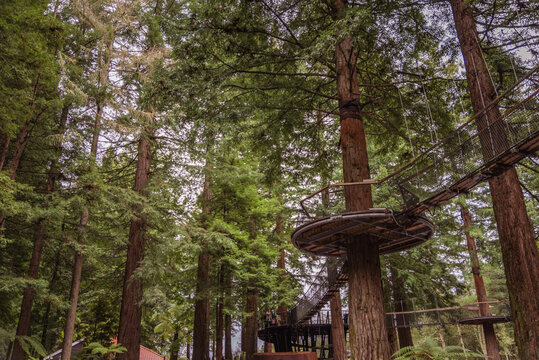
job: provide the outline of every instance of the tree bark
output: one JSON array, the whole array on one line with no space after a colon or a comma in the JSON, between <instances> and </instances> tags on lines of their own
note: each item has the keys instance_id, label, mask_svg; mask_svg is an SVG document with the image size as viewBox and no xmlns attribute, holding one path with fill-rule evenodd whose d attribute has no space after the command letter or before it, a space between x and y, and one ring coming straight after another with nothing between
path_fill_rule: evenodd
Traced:
<instances>
[{"instance_id":1,"label":"tree bark","mask_svg":"<svg viewBox=\"0 0 539 360\"><path fill-rule=\"evenodd\" d=\"M83 255L80 246L85 244L86 240L86 230L89 217L89 209L85 207L81 213L77 243L79 247L75 251L72 275L72 280L70 294L70 307L67 312L64 330L64 335L62 349L61 360L70 360L76 315L83 263ZM103 106L98 104L93 128L92 143L90 153L90 168L94 168L97 154L97 146L99 138L99 132Z\"/></svg>"},{"instance_id":2,"label":"tree bark","mask_svg":"<svg viewBox=\"0 0 539 360\"><path fill-rule=\"evenodd\" d=\"M209 360L209 346L210 336L209 332L210 320L210 305L208 292L209 288L210 264L210 254L208 250L203 250L199 255L198 260L197 277L195 311L193 334L193 360ZM203 213L207 216L211 215L212 210L210 202L212 198L212 193L210 189L210 182L207 175L203 187ZM207 159L205 167L211 167L211 162Z\"/></svg>"},{"instance_id":3,"label":"tree bark","mask_svg":"<svg viewBox=\"0 0 539 360\"><path fill-rule=\"evenodd\" d=\"M70 293L70 307L67 312L64 331L64 337L61 358L63 360L70 360L72 351L72 343L76 318L76 314L78 302L78 297L80 288L83 260L83 258L79 248L75 252ZM87 226L82 224L84 219L87 223L88 214L86 211L86 217L81 217L81 228Z\"/></svg>"},{"instance_id":4,"label":"tree bark","mask_svg":"<svg viewBox=\"0 0 539 360\"><path fill-rule=\"evenodd\" d=\"M526 211L523 195L515 168L511 167L503 173L489 181L495 216L500 240L514 327L514 335L521 359L535 359L539 357L539 283L539 255L532 226ZM487 68L484 62L478 40L477 30L471 9L465 0L451 0L455 24L465 64L468 83L474 112L478 113L491 103L495 96L494 88L489 79ZM480 138L484 158L488 159L508 145L501 122L496 122L500 117L498 106L493 106L477 119L477 131L482 131ZM490 131L483 130L490 124Z\"/></svg>"},{"instance_id":5,"label":"tree bark","mask_svg":"<svg viewBox=\"0 0 539 360\"><path fill-rule=\"evenodd\" d=\"M230 313L225 313L224 321L225 333L225 344L224 351L226 360L232 360L232 319ZM232 288L232 282L231 273L229 269L225 267L224 275L225 277L224 284L225 282L225 308L230 311L231 307L230 300Z\"/></svg>"},{"instance_id":6,"label":"tree bark","mask_svg":"<svg viewBox=\"0 0 539 360\"><path fill-rule=\"evenodd\" d=\"M37 279L42 252L43 242L46 235L45 219L41 219L37 221L34 239L34 246L27 277L32 280ZM31 315L32 303L35 296L35 288L31 285L25 288L22 301L20 314L16 332L16 336L25 336L29 335ZM26 355L19 342L15 340L12 355L12 360L25 360Z\"/></svg>"},{"instance_id":7,"label":"tree bark","mask_svg":"<svg viewBox=\"0 0 539 360\"><path fill-rule=\"evenodd\" d=\"M245 322L244 342L242 342L242 350L245 354L245 360L252 360L254 355L257 351L257 297L255 289L248 289L246 297L246 307L245 311L250 314L245 318Z\"/></svg>"},{"instance_id":8,"label":"tree bark","mask_svg":"<svg viewBox=\"0 0 539 360\"><path fill-rule=\"evenodd\" d=\"M223 301L222 290L224 279L223 268L221 268L219 275L219 290L221 294L217 300L216 309L216 330L215 328L216 333L215 338L216 343L215 356L216 360L223 360Z\"/></svg>"},{"instance_id":9,"label":"tree bark","mask_svg":"<svg viewBox=\"0 0 539 360\"><path fill-rule=\"evenodd\" d=\"M349 267L350 347L352 360L368 359L385 360L390 358L386 326L384 319L383 296L378 248L377 242L367 236L356 237L352 236L349 240L347 256ZM343 177L345 183L356 182L370 178L364 126L360 110L359 88L357 79L356 60L352 40L349 35L345 35L343 39L338 43L335 50L337 78L337 90L339 99L341 147L343 159ZM345 186L346 211L365 210L371 208L373 204L370 186L366 185ZM332 0L333 20L339 20L344 17L347 6L345 0Z\"/></svg>"},{"instance_id":10,"label":"tree bark","mask_svg":"<svg viewBox=\"0 0 539 360\"><path fill-rule=\"evenodd\" d=\"M37 220L34 236L34 244L28 272L28 279L37 279L42 255L43 246L47 233L47 219L41 218ZM33 300L35 296L35 290L32 286L28 286L25 290L23 296L19 320L16 333L17 336L25 336L29 334L31 313ZM61 155L62 145L61 141L55 145L53 158L48 172L45 188L47 194L51 194L54 190L55 182L58 176L58 171L57 164ZM69 109L67 105L62 109L58 129L59 134L64 135ZM18 139L18 147L20 147L19 159L15 163L11 162L9 167L12 172L10 175L14 180L25 140ZM17 360L24 359L25 355L23 350L18 342L15 342L12 355L12 360ZM24 131L28 132L28 128Z\"/></svg>"},{"instance_id":11,"label":"tree bark","mask_svg":"<svg viewBox=\"0 0 539 360\"><path fill-rule=\"evenodd\" d=\"M178 355L179 347L178 338L179 336L178 331L175 331L173 337L173 341L170 348L170 360L178 360Z\"/></svg>"},{"instance_id":12,"label":"tree bark","mask_svg":"<svg viewBox=\"0 0 539 360\"><path fill-rule=\"evenodd\" d=\"M118 343L122 344L128 351L118 355L118 359L123 360L139 360L140 352L140 339L142 308L141 304L143 293L143 281L141 277L135 273L140 266L144 257L144 253L147 224L146 216L144 213L144 205L138 205L135 210L135 218L131 220L126 265L123 288L118 338ZM147 197L146 186L150 178L150 165L152 154L151 139L153 136L153 131L150 124L145 126L139 140L139 146L134 190L144 197Z\"/></svg>"},{"instance_id":13,"label":"tree bark","mask_svg":"<svg viewBox=\"0 0 539 360\"><path fill-rule=\"evenodd\" d=\"M334 360L347 360L346 351L346 342L344 328L344 323L343 319L342 310L340 290L336 290L338 291L331 297L330 301L331 323L331 332L333 352L333 356Z\"/></svg>"},{"instance_id":14,"label":"tree bark","mask_svg":"<svg viewBox=\"0 0 539 360\"><path fill-rule=\"evenodd\" d=\"M395 312L408 312L405 293L402 283L398 277L397 273L394 267L390 265L390 270L392 286L393 297L395 304ZM397 320L397 331L399 343L399 348L413 346L413 341L412 336L411 329L408 325L409 325L408 319L406 313L401 315L397 315L396 322Z\"/></svg>"},{"instance_id":15,"label":"tree bark","mask_svg":"<svg viewBox=\"0 0 539 360\"><path fill-rule=\"evenodd\" d=\"M47 301L45 312L42 319L43 328L42 330L41 343L45 348L45 349L49 350L48 337L48 333L50 317L51 307L51 302ZM53 271L49 285L49 292L52 293L56 288L57 281L58 277L58 273L61 261L61 248L59 248L56 253L55 263ZM62 227L62 233L64 230L63 225Z\"/></svg>"},{"instance_id":16,"label":"tree bark","mask_svg":"<svg viewBox=\"0 0 539 360\"><path fill-rule=\"evenodd\" d=\"M475 240L466 229L471 225L471 219L469 211L466 207L461 207L461 216L463 220L466 240L472 266L472 271L476 293L477 299L479 306L481 316L491 316L491 314L484 282L480 272L480 264ZM484 335L486 347L486 351L489 359L500 360L499 347L494 328L492 323L484 323L482 327Z\"/></svg>"},{"instance_id":17,"label":"tree bark","mask_svg":"<svg viewBox=\"0 0 539 360\"><path fill-rule=\"evenodd\" d=\"M0 155L0 171L4 169L3 168L8 151L11 140L11 138L6 133L5 138L5 140L3 145L1 154Z\"/></svg>"}]
</instances>

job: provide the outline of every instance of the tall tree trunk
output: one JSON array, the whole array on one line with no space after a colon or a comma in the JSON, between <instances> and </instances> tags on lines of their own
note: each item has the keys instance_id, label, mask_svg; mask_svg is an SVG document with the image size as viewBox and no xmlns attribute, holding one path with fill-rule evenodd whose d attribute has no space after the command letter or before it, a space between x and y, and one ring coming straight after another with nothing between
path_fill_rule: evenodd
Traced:
<instances>
[{"instance_id":1,"label":"tall tree trunk","mask_svg":"<svg viewBox=\"0 0 539 360\"><path fill-rule=\"evenodd\" d=\"M348 257L350 325L350 345L352 360L369 359L386 360L390 357L383 303L383 296L379 255L377 241L366 235L350 237L347 252ZM370 177L364 127L359 107L359 91L356 68L356 59L350 35L345 35L341 41L337 44L335 52L341 126L340 130L343 161L343 178L346 183L361 181ZM371 208L373 204L370 186L366 185L345 186L346 211L365 210ZM333 0L333 20L343 19L346 11L346 2L342 0Z\"/></svg>"},{"instance_id":2,"label":"tall tree trunk","mask_svg":"<svg viewBox=\"0 0 539 360\"><path fill-rule=\"evenodd\" d=\"M138 360L140 355L140 336L142 311L143 281L135 272L139 268L144 257L145 242L147 226L147 219L144 213L144 204L135 207L135 218L131 220L128 245L121 306L118 338L118 342L128 350L117 357L121 360ZM153 135L152 124L147 124L144 128L139 141L139 145L134 190L144 197L147 197L146 187L150 177L150 165L152 154L151 142Z\"/></svg>"},{"instance_id":3,"label":"tall tree trunk","mask_svg":"<svg viewBox=\"0 0 539 360\"><path fill-rule=\"evenodd\" d=\"M514 335L521 359L539 358L539 286L539 255L532 226L526 211L523 195L515 168L511 167L503 173L489 181L496 221L500 240L514 326ZM450 0L458 36L465 63L467 78L474 112L481 112L495 97L494 87L489 80L487 68L483 60L481 49L479 45L477 31L471 9L465 0ZM484 157L489 158L494 154L490 145L492 138L499 148L505 146L507 142L500 121L498 126L491 124L501 118L498 106L492 106L477 121L478 131L484 131L487 125L492 125L489 132L484 132L480 139Z\"/></svg>"},{"instance_id":4,"label":"tall tree trunk","mask_svg":"<svg viewBox=\"0 0 539 360\"><path fill-rule=\"evenodd\" d=\"M402 282L400 280L394 267L390 264L389 268L390 268L392 287L393 298L395 303L395 312L408 312L405 293ZM413 346L413 342L411 330L409 326L408 319L406 313L401 315L397 315L397 331L399 343L399 348Z\"/></svg>"},{"instance_id":5,"label":"tall tree trunk","mask_svg":"<svg viewBox=\"0 0 539 360\"><path fill-rule=\"evenodd\" d=\"M179 336L178 331L175 331L173 337L173 341L170 348L170 360L178 360L179 345L178 338Z\"/></svg>"},{"instance_id":6,"label":"tall tree trunk","mask_svg":"<svg viewBox=\"0 0 539 360\"><path fill-rule=\"evenodd\" d=\"M245 354L245 360L252 360L254 355L257 351L257 310L258 312L257 304L257 300L256 289L250 288L247 290L246 301L246 306L245 311L250 314L245 319L244 335L244 339L242 343L242 350Z\"/></svg>"},{"instance_id":7,"label":"tall tree trunk","mask_svg":"<svg viewBox=\"0 0 539 360\"><path fill-rule=\"evenodd\" d=\"M48 334L50 318L51 306L51 302L47 301L46 308L42 320L43 327L42 332L41 339L41 343L45 348L45 349L49 350L48 338ZM53 271L49 285L49 292L52 293L56 288L58 276L59 269L61 261L61 248L59 248L56 253L55 262ZM62 225L62 233L64 230L64 225Z\"/></svg>"},{"instance_id":8,"label":"tall tree trunk","mask_svg":"<svg viewBox=\"0 0 539 360\"><path fill-rule=\"evenodd\" d=\"M230 314L226 311L224 319L225 336L224 343L225 341L224 354L226 360L232 360L232 318ZM230 299L232 290L232 282L231 273L229 269L225 267L224 275L225 277L224 283L225 285L225 308L230 311L231 309Z\"/></svg>"},{"instance_id":9,"label":"tall tree trunk","mask_svg":"<svg viewBox=\"0 0 539 360\"><path fill-rule=\"evenodd\" d=\"M77 235L77 246L75 250L72 274L72 279L70 293L70 306L66 315L66 319L64 329L64 336L62 346L61 360L70 360L71 354L78 301L83 263L83 256L81 247L86 243L86 230L89 217L89 210L85 207L81 213L79 224L79 231ZM94 167L97 154L97 150L103 105L98 103L96 115L94 121L92 140L90 152L90 170Z\"/></svg>"},{"instance_id":10,"label":"tall tree trunk","mask_svg":"<svg viewBox=\"0 0 539 360\"><path fill-rule=\"evenodd\" d=\"M195 311L193 331L193 360L209 360L209 346L210 336L209 332L210 322L210 305L208 292L209 288L210 264L210 254L208 250L203 250L199 255L198 259L196 292ZM207 175L203 187L203 213L207 216L211 215L212 210L210 202L212 198L209 178ZM212 163L207 159L205 167L210 168Z\"/></svg>"},{"instance_id":11,"label":"tall tree trunk","mask_svg":"<svg viewBox=\"0 0 539 360\"><path fill-rule=\"evenodd\" d=\"M6 159L9 147L11 140L10 136L6 134L5 136L5 140L3 145L1 154L0 155L0 171L2 170Z\"/></svg>"},{"instance_id":12,"label":"tall tree trunk","mask_svg":"<svg viewBox=\"0 0 539 360\"><path fill-rule=\"evenodd\" d=\"M43 246L47 233L46 224L47 226L47 219L41 218L37 220L34 236L34 244L28 272L28 279L37 279L42 255ZM18 336L25 336L29 334L30 326L30 320L33 300L35 296L35 290L32 286L28 286L24 291L16 334ZM61 141L55 145L53 158L47 175L46 186L46 193L51 195L55 186L55 182L58 177L58 162L61 155L62 145ZM58 128L59 134L64 135L69 109L66 105L62 110ZM15 342L12 355L12 360L17 360L24 359L25 355L23 350L19 343ZM21 142L19 138L17 145L21 147L19 157L16 163L11 162L9 167L12 172L10 175L14 180L25 140Z\"/></svg>"},{"instance_id":13,"label":"tall tree trunk","mask_svg":"<svg viewBox=\"0 0 539 360\"><path fill-rule=\"evenodd\" d=\"M334 360L347 360L346 351L346 342L344 328L344 323L343 319L342 310L340 290L337 290L335 294L331 297L330 301L331 323L331 332L333 351L333 356Z\"/></svg>"},{"instance_id":14,"label":"tall tree trunk","mask_svg":"<svg viewBox=\"0 0 539 360\"><path fill-rule=\"evenodd\" d=\"M216 331L215 339L216 345L215 352L215 356L216 360L223 360L223 302L222 289L224 281L223 267L222 266L218 276L219 280L219 290L221 294L217 300L216 307L216 326L215 333Z\"/></svg>"},{"instance_id":15,"label":"tall tree trunk","mask_svg":"<svg viewBox=\"0 0 539 360\"><path fill-rule=\"evenodd\" d=\"M461 216L463 220L465 233L469 255L472 266L472 271L476 293L477 299L479 306L481 316L491 316L491 314L484 282L480 272L480 265L475 240L466 229L471 225L471 220L469 210L465 207L461 207ZM486 351L489 359L500 360L499 347L494 328L493 323L484 323L482 327L484 335L486 347Z\"/></svg>"}]
</instances>

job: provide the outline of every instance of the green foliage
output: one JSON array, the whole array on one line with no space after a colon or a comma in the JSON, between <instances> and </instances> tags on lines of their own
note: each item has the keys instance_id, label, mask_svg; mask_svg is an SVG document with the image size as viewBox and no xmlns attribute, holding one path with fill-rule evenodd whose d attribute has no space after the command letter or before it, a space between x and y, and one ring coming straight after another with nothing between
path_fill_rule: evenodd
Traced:
<instances>
[{"instance_id":1,"label":"green foliage","mask_svg":"<svg viewBox=\"0 0 539 360\"><path fill-rule=\"evenodd\" d=\"M444 348L440 347L434 340L428 338L423 341L425 345L419 346L403 347L392 355L392 360L417 359L430 359L434 360L453 359L485 358L485 355L471 352L459 346L448 346Z\"/></svg>"}]
</instances>

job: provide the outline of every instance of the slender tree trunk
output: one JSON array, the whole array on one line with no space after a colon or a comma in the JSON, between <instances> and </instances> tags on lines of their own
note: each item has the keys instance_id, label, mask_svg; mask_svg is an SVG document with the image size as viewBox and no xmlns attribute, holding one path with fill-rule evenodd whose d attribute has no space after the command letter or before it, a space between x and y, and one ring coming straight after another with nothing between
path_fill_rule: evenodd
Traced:
<instances>
[{"instance_id":1,"label":"slender tree trunk","mask_svg":"<svg viewBox=\"0 0 539 360\"><path fill-rule=\"evenodd\" d=\"M47 233L46 224L47 222L45 218L40 218L37 222L34 237L34 244L28 272L28 279L37 279L42 255L43 246ZM35 296L35 290L32 286L28 286L25 290L23 296L19 320L16 333L17 336L25 336L29 334L30 326L30 320L33 300ZM46 194L52 194L58 174L57 163L61 155L62 143L61 141L56 144L54 157L47 175L46 186ZM64 135L68 114L68 107L66 106L62 109L58 130L61 135ZM10 162L11 176L15 178L16 171L18 167L23 145L25 140L18 139L18 144L21 148L18 155L19 159L15 162ZM25 355L23 350L18 342L15 342L12 357L13 360L24 359Z\"/></svg>"},{"instance_id":2,"label":"slender tree trunk","mask_svg":"<svg viewBox=\"0 0 539 360\"><path fill-rule=\"evenodd\" d=\"M391 275L392 285L393 298L395 302L395 312L408 312L405 293L402 283L398 277L396 271L390 263L390 271ZM413 341L412 336L411 329L408 325L409 325L408 319L406 313L401 315L397 315L397 331L399 342L399 348L413 346Z\"/></svg>"},{"instance_id":3,"label":"slender tree trunk","mask_svg":"<svg viewBox=\"0 0 539 360\"><path fill-rule=\"evenodd\" d=\"M37 221L34 239L34 247L27 277L33 280L37 279L42 251L43 242L46 235L45 219L41 219ZM35 288L31 285L25 288L22 301L20 314L16 334L18 336L26 336L29 334L30 326L32 303L35 296ZM12 360L23 360L26 356L24 351L18 341L15 340L12 355Z\"/></svg>"},{"instance_id":4,"label":"slender tree trunk","mask_svg":"<svg viewBox=\"0 0 539 360\"><path fill-rule=\"evenodd\" d=\"M41 338L41 343L45 348L45 349L49 350L48 337L48 333L50 318L51 306L51 302L47 301L45 312L43 316L42 321L43 326ZM56 253L55 263L53 271L49 285L49 292L52 293L56 289L58 274L59 269L61 261L61 249L59 248ZM62 233L64 229L62 225Z\"/></svg>"},{"instance_id":5,"label":"slender tree trunk","mask_svg":"<svg viewBox=\"0 0 539 360\"><path fill-rule=\"evenodd\" d=\"M210 322L210 306L208 290L209 286L210 266L210 254L208 250L203 250L199 255L198 259L197 280L196 291L195 312L193 332L193 360L209 360L209 346L210 336L209 332ZM211 215L212 210L210 202L212 198L212 194L210 188L210 182L207 175L204 183L203 192L203 213L207 216ZM211 167L211 162L207 159L205 167Z\"/></svg>"},{"instance_id":6,"label":"slender tree trunk","mask_svg":"<svg viewBox=\"0 0 539 360\"><path fill-rule=\"evenodd\" d=\"M224 273L222 266L219 275L219 290L221 294L217 300L216 309L216 328L215 333L216 331L215 340L216 344L215 355L216 360L223 360L223 302L222 289L224 281L224 276L223 271Z\"/></svg>"},{"instance_id":7,"label":"slender tree trunk","mask_svg":"<svg viewBox=\"0 0 539 360\"><path fill-rule=\"evenodd\" d=\"M189 341L186 346L186 356L187 360L190 360L191 358L191 344Z\"/></svg>"},{"instance_id":8,"label":"slender tree trunk","mask_svg":"<svg viewBox=\"0 0 539 360\"><path fill-rule=\"evenodd\" d=\"M140 353L140 337L142 312L143 280L135 272L139 268L144 257L145 242L147 225L147 220L143 210L144 205L138 205L135 210L135 218L131 220L123 289L118 338L118 342L126 347L127 351L119 355L117 359L124 360L138 360ZM151 139L153 136L153 131L150 124L144 127L143 132L139 141L139 145L134 190L143 196L147 197L146 187L150 177L150 165L152 154Z\"/></svg>"},{"instance_id":9,"label":"slender tree trunk","mask_svg":"<svg viewBox=\"0 0 539 360\"><path fill-rule=\"evenodd\" d=\"M225 333L225 346L224 351L226 360L232 360L232 319L230 314L225 313L224 321ZM225 277L224 284L225 282L225 305L227 310L231 310L230 300L232 288L232 281L230 269L226 268L224 273Z\"/></svg>"},{"instance_id":10,"label":"slender tree trunk","mask_svg":"<svg viewBox=\"0 0 539 360\"><path fill-rule=\"evenodd\" d=\"M532 226L526 211L523 195L515 169L511 167L503 173L489 181L496 221L500 240L514 326L514 335L521 359L539 359L539 287L539 255ZM478 40L477 31L471 9L465 0L451 0L456 29L464 59L473 108L476 113L481 112L495 97L494 87L489 80L487 68L484 62ZM478 131L483 131L480 139L484 157L487 159L504 149L507 143L501 122L496 122L500 117L498 106L493 106L477 119ZM490 131L483 130L490 124Z\"/></svg>"},{"instance_id":11,"label":"slender tree trunk","mask_svg":"<svg viewBox=\"0 0 539 360\"><path fill-rule=\"evenodd\" d=\"M11 140L11 139L6 133L5 138L5 140L3 145L1 154L0 155L0 171L4 169L3 168L8 151Z\"/></svg>"},{"instance_id":12,"label":"slender tree trunk","mask_svg":"<svg viewBox=\"0 0 539 360\"><path fill-rule=\"evenodd\" d=\"M178 338L179 336L178 331L175 331L173 337L173 341L171 345L170 352L170 360L178 360L178 356L179 348Z\"/></svg>"},{"instance_id":13,"label":"slender tree trunk","mask_svg":"<svg viewBox=\"0 0 539 360\"><path fill-rule=\"evenodd\" d=\"M71 354L78 301L83 263L83 256L81 247L86 243L86 230L89 217L89 210L85 207L81 213L79 225L79 232L77 236L77 247L75 250L72 274L72 279L70 293L70 306L67 313L64 329L64 336L62 346L61 360L70 360ZM92 143L90 151L90 168L94 167L97 154L97 150L103 105L98 104L93 129Z\"/></svg>"},{"instance_id":14,"label":"slender tree trunk","mask_svg":"<svg viewBox=\"0 0 539 360\"><path fill-rule=\"evenodd\" d=\"M63 360L70 360L72 351L72 343L76 318L76 314L78 302L78 298L80 287L82 270L83 258L80 250L76 250L74 260L70 293L70 306L67 313L66 318L64 332L64 337L61 358ZM88 213L86 210L86 217L81 217L81 229L87 225L83 225L83 221L87 221L88 217Z\"/></svg>"},{"instance_id":15,"label":"slender tree trunk","mask_svg":"<svg viewBox=\"0 0 539 360\"><path fill-rule=\"evenodd\" d=\"M347 252L349 269L350 348L352 360L368 359L385 360L390 358L383 299L380 264L377 241L366 235L358 237L350 237ZM356 68L356 59L350 35L345 35L341 41L337 44L335 52L341 126L340 130L343 161L343 178L346 183L361 181L370 177L364 127L359 107L359 91ZM346 211L366 210L373 206L370 185L345 186ZM333 0L333 16L335 20L343 19L346 8L346 2L342 0Z\"/></svg>"},{"instance_id":16,"label":"slender tree trunk","mask_svg":"<svg viewBox=\"0 0 539 360\"><path fill-rule=\"evenodd\" d=\"M480 265L475 240L466 229L471 225L471 220L469 212L467 208L461 206L461 216L463 220L468 250L472 266L472 271L476 293L477 299L479 306L481 316L491 316L491 314L484 282L480 272ZM494 328L493 323L484 323L482 327L484 335L486 347L486 351L489 359L500 360L499 347Z\"/></svg>"},{"instance_id":17,"label":"slender tree trunk","mask_svg":"<svg viewBox=\"0 0 539 360\"><path fill-rule=\"evenodd\" d=\"M388 340L390 348L390 353L393 354L397 351L399 350L399 345L397 336L397 332L395 328L393 327L389 327L388 330Z\"/></svg>"},{"instance_id":18,"label":"slender tree trunk","mask_svg":"<svg viewBox=\"0 0 539 360\"><path fill-rule=\"evenodd\" d=\"M331 332L333 351L333 356L334 360L347 360L346 351L346 342L344 328L344 323L343 319L342 310L340 290L336 290L338 291L331 297L330 301L331 323Z\"/></svg>"}]
</instances>

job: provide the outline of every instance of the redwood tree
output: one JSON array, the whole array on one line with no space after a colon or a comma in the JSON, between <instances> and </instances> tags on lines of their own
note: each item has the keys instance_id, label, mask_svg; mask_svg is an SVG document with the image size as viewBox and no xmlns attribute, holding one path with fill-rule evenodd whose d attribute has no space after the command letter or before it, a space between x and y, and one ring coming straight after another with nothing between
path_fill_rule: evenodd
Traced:
<instances>
[{"instance_id":1,"label":"redwood tree","mask_svg":"<svg viewBox=\"0 0 539 360\"><path fill-rule=\"evenodd\" d=\"M497 224L508 288L513 321L515 330L514 335L521 359L533 359L539 357L539 286L539 255L532 226L526 210L524 199L515 168L511 167L499 175L489 180L494 212ZM495 154L489 146L489 136L494 137L496 144L503 146L507 141L500 121L501 115L497 106L488 106L495 99L495 89L489 78L487 66L484 60L471 7L465 0L450 0L461 50L463 55L472 104L475 113L486 112L476 120L478 131L485 130L480 137L483 154L487 161Z\"/></svg>"},{"instance_id":2,"label":"redwood tree","mask_svg":"<svg viewBox=\"0 0 539 360\"><path fill-rule=\"evenodd\" d=\"M347 253L348 259L349 291L350 347L352 359L389 359L390 352L385 321L385 314L383 304L383 292L381 284L381 274L377 240L368 236L354 236L349 239ZM356 56L350 35L344 35L335 48L337 80L337 90L339 98L341 146L343 162L343 177L345 183L359 182L370 178L365 133L360 107L359 87L357 79ZM367 210L373 206L372 196L370 186L357 185L345 187L346 211ZM333 20L344 19L347 5L344 0L334 0L332 4Z\"/></svg>"}]
</instances>

